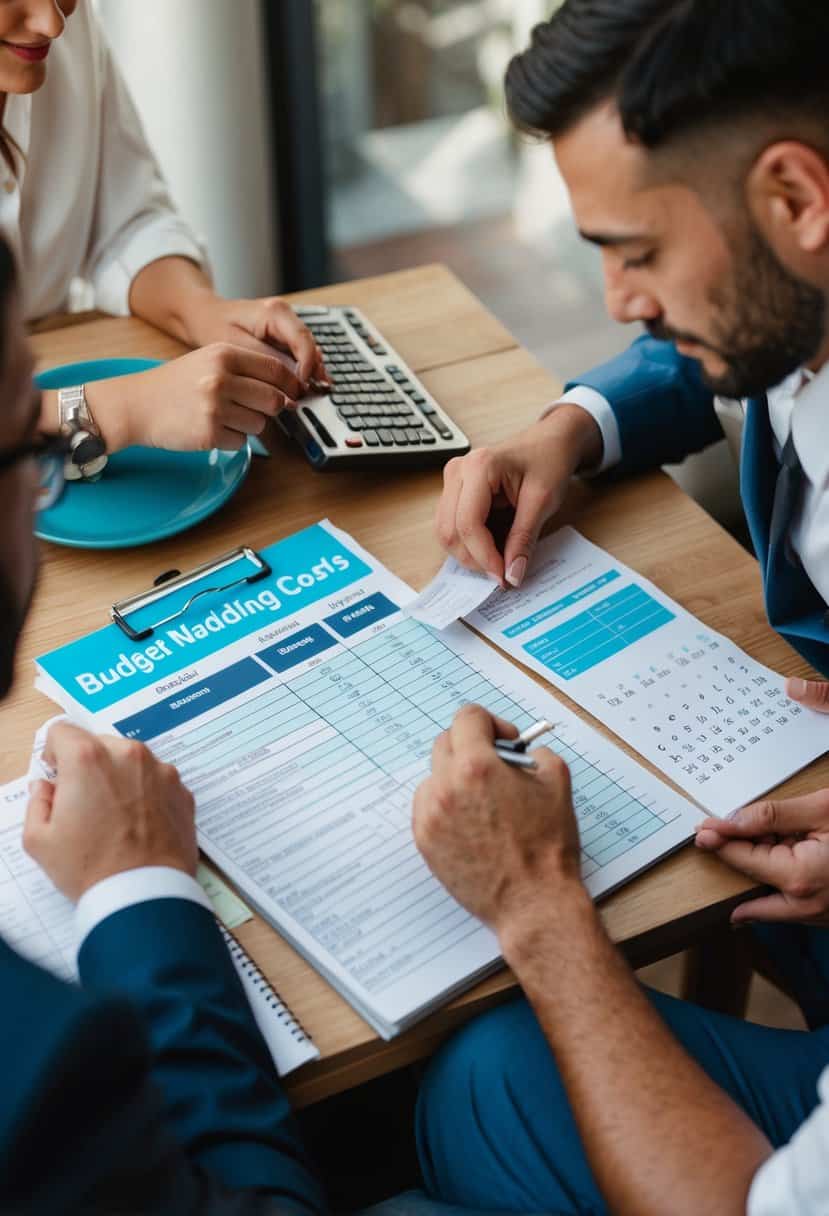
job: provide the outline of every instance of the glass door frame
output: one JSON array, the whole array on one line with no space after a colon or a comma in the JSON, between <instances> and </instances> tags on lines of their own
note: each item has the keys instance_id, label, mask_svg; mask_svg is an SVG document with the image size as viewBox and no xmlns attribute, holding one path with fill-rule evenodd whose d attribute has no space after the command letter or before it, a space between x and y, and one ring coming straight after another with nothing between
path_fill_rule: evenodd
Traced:
<instances>
[{"instance_id":1,"label":"glass door frame","mask_svg":"<svg viewBox=\"0 0 829 1216\"><path fill-rule=\"evenodd\" d=\"M315 6L308 0L262 0L268 87L268 102L273 140L274 187L279 209L277 229L282 289L287 292L319 286L331 280L331 264L325 206L325 181Z\"/></svg>"}]
</instances>

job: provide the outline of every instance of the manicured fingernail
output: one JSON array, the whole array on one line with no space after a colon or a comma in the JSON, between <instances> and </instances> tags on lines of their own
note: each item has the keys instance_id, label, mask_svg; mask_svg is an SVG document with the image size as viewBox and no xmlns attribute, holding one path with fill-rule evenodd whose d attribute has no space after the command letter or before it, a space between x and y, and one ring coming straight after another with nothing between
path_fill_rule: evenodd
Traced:
<instances>
[{"instance_id":1,"label":"manicured fingernail","mask_svg":"<svg viewBox=\"0 0 829 1216\"><path fill-rule=\"evenodd\" d=\"M796 700L800 700L804 698L807 692L808 686L806 681L801 678L794 677L787 679L785 688L787 696L791 699Z\"/></svg>"},{"instance_id":2,"label":"manicured fingernail","mask_svg":"<svg viewBox=\"0 0 829 1216\"><path fill-rule=\"evenodd\" d=\"M508 568L506 574L506 581L514 587L520 587L526 574L528 560L526 556L522 556L515 559Z\"/></svg>"}]
</instances>

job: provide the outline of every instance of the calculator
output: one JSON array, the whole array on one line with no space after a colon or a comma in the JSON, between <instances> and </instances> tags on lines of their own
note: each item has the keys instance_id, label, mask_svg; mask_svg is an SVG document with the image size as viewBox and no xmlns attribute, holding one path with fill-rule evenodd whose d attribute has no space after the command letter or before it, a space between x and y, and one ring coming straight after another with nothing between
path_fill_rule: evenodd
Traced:
<instances>
[{"instance_id":1,"label":"calculator","mask_svg":"<svg viewBox=\"0 0 829 1216\"><path fill-rule=\"evenodd\" d=\"M469 451L470 442L455 422L445 412L376 327L357 308L302 305L294 309L312 333L322 353L333 387L328 393L308 393L295 410L284 410L277 416L281 429L298 444L311 465L319 471L437 465Z\"/></svg>"}]
</instances>

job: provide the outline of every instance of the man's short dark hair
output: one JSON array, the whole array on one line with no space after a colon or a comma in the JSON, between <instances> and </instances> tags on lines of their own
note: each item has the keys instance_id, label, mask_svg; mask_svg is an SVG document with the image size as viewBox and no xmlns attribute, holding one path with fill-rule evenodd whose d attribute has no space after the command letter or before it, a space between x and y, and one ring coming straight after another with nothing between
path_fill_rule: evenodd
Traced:
<instances>
[{"instance_id":1,"label":"man's short dark hair","mask_svg":"<svg viewBox=\"0 0 829 1216\"><path fill-rule=\"evenodd\" d=\"M824 0L567 0L550 20L535 27L530 47L511 61L506 78L507 103L511 118L520 129L554 138L564 134L601 103L615 102L626 134L653 149L681 135L757 116L783 127L792 118L808 116L829 136L829 4Z\"/></svg>"}]
</instances>

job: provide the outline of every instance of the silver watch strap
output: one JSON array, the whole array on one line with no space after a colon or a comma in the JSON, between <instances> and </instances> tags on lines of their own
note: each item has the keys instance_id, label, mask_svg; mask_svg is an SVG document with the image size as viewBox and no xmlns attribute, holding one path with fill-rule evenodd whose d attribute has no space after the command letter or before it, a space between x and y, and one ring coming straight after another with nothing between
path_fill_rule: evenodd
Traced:
<instances>
[{"instance_id":1,"label":"silver watch strap","mask_svg":"<svg viewBox=\"0 0 829 1216\"><path fill-rule=\"evenodd\" d=\"M68 480L96 479L102 472L107 463L107 458L104 441L87 403L84 384L58 389L58 415L59 429L69 440L70 450L65 462L64 475Z\"/></svg>"}]
</instances>

